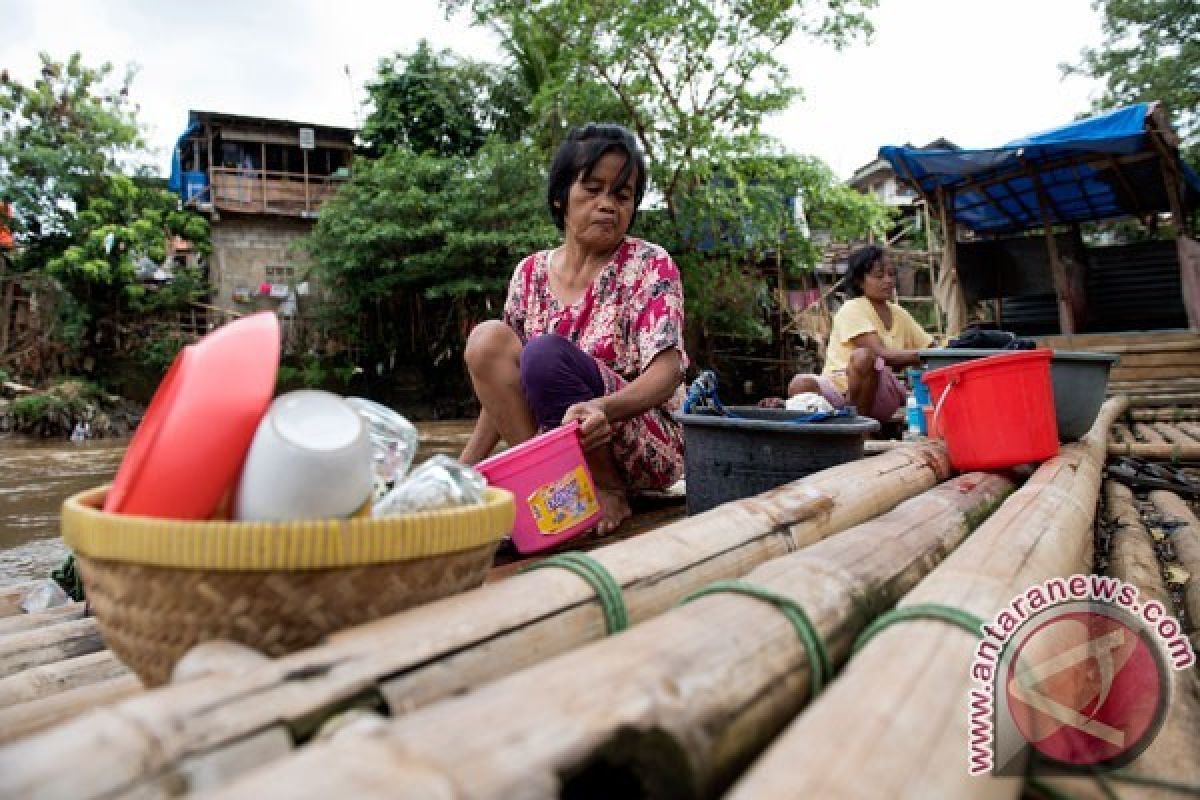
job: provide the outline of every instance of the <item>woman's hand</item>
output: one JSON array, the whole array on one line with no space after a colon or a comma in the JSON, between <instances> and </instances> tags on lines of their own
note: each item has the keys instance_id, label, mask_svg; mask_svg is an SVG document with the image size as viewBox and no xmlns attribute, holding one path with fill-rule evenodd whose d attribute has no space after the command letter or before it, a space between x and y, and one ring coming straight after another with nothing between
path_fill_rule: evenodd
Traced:
<instances>
[{"instance_id":1,"label":"woman's hand","mask_svg":"<svg viewBox=\"0 0 1200 800\"><path fill-rule=\"evenodd\" d=\"M598 400L594 399L572 405L566 411L562 421L564 425L576 420L580 421L580 433L582 446L585 452L601 446L611 441L613 432L606 412L602 404Z\"/></svg>"}]
</instances>

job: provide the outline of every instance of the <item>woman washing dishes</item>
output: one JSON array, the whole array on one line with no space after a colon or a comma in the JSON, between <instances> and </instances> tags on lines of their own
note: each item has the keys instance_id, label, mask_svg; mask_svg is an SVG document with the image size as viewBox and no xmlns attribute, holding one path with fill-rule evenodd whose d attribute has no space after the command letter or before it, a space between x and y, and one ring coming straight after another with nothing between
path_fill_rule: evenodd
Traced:
<instances>
[{"instance_id":1,"label":"woman washing dishes","mask_svg":"<svg viewBox=\"0 0 1200 800\"><path fill-rule=\"evenodd\" d=\"M929 347L933 339L904 308L892 301L895 291L896 271L883 249L877 246L868 246L857 251L850 257L846 281L854 297L841 307L834 317L822 375L796 374L788 385L788 397L810 392L823 395L836 409L850 403L863 415L886 423L905 402L907 392L891 370L920 365L917 350Z\"/></svg>"},{"instance_id":2,"label":"woman washing dishes","mask_svg":"<svg viewBox=\"0 0 1200 800\"><path fill-rule=\"evenodd\" d=\"M608 534L631 514L626 495L630 490L667 488L683 475L682 427L670 416L682 403L682 378L688 361L683 348L683 294L678 269L668 253L657 245L628 236L647 183L645 161L631 133L618 125L590 125L572 130L550 164L547 196L550 214L564 236L560 247L531 254L515 268L501 320L484 321L471 332L464 356L482 411L460 460L473 465L488 456L501 437L512 447L543 431L578 419L584 448L597 488L604 515L597 532Z\"/></svg>"}]
</instances>

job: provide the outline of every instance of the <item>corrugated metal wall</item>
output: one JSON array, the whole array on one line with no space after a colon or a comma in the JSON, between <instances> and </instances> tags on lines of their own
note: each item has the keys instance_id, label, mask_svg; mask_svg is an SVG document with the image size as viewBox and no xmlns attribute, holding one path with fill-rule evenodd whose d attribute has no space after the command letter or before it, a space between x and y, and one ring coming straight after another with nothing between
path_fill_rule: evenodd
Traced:
<instances>
[{"instance_id":1,"label":"corrugated metal wall","mask_svg":"<svg viewBox=\"0 0 1200 800\"><path fill-rule=\"evenodd\" d=\"M1081 331L1100 332L1186 328L1188 323L1182 296L1177 255L1174 241L1157 241L1089 249L1086 282L1088 318ZM1058 333L1057 310L1054 295L1050 293L1003 298L1002 302L1003 328L1025 335L1038 335Z\"/></svg>"}]
</instances>

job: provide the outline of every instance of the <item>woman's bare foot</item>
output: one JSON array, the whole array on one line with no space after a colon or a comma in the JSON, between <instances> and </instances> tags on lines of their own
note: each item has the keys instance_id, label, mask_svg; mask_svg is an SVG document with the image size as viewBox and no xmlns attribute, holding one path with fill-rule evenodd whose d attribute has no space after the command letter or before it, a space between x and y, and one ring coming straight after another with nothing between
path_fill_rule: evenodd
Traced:
<instances>
[{"instance_id":1,"label":"woman's bare foot","mask_svg":"<svg viewBox=\"0 0 1200 800\"><path fill-rule=\"evenodd\" d=\"M624 491L602 488L597 488L597 498L601 506L603 517L596 527L595 531L597 536L605 536L614 532L627 519L633 515Z\"/></svg>"}]
</instances>

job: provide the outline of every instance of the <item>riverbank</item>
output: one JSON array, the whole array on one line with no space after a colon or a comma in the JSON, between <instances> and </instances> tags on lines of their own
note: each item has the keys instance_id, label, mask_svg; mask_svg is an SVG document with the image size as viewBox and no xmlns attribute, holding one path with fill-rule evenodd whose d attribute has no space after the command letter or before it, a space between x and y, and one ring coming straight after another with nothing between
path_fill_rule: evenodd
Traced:
<instances>
[{"instance_id":1,"label":"riverbank","mask_svg":"<svg viewBox=\"0 0 1200 800\"><path fill-rule=\"evenodd\" d=\"M145 410L140 405L108 392L87 380L66 378L40 390L14 381L0 381L0 434L22 434L45 439L107 439L129 437Z\"/></svg>"}]
</instances>

